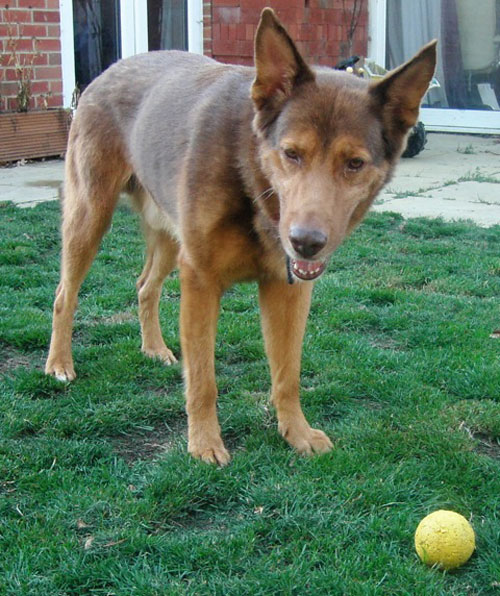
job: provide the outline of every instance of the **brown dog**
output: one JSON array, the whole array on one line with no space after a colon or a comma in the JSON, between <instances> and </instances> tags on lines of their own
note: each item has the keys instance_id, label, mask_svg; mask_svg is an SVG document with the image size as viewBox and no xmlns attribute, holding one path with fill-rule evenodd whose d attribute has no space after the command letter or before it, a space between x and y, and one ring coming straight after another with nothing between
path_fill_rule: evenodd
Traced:
<instances>
[{"instance_id":1,"label":"brown dog","mask_svg":"<svg viewBox=\"0 0 500 596\"><path fill-rule=\"evenodd\" d=\"M186 390L190 454L207 461L225 465L229 460L217 421L214 346L220 297L229 286L237 281L257 280L265 345L272 376L272 400L277 412L279 432L300 453L325 452L333 447L326 434L309 426L299 403L299 379L302 341L314 283L322 273L333 251L359 222L391 173L404 145L407 132L416 123L420 103L435 69L435 41L424 47L418 55L376 84L330 69L310 70L271 9L263 10L255 41L255 69L216 63L210 59L181 52L156 52L132 57L115 64L93 82L83 94L72 125L66 163L61 282L56 291L52 337L46 372L66 381L75 377L71 353L72 326L78 291L110 222L120 190L129 190L141 210L147 243L147 262L137 283L143 352L171 364L176 359L164 343L159 325L158 307L163 279L178 264L182 289L180 326Z\"/></svg>"}]
</instances>

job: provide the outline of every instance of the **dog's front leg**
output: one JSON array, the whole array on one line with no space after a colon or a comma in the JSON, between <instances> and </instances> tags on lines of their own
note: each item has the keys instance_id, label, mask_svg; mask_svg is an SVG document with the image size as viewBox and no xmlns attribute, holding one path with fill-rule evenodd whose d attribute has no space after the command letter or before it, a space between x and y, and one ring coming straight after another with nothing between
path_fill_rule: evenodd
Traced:
<instances>
[{"instance_id":1,"label":"dog's front leg","mask_svg":"<svg viewBox=\"0 0 500 596\"><path fill-rule=\"evenodd\" d=\"M215 367L214 358L216 329L221 292L219 284L206 273L199 273L185 261L180 259L181 296L180 329L186 396L186 408L188 416L188 450L193 456L210 463L224 465L229 462L230 456L223 443L216 411L217 388L215 378Z\"/></svg>"},{"instance_id":2,"label":"dog's front leg","mask_svg":"<svg viewBox=\"0 0 500 596\"><path fill-rule=\"evenodd\" d=\"M289 285L283 282L266 282L259 285L259 293L262 325L266 349L271 371L272 383L272 401L277 411L279 432L298 452L305 454L329 452L333 444L324 432L310 427L301 409L299 396L300 368L302 344L306 322L309 311L313 284L308 282Z\"/></svg>"}]
</instances>

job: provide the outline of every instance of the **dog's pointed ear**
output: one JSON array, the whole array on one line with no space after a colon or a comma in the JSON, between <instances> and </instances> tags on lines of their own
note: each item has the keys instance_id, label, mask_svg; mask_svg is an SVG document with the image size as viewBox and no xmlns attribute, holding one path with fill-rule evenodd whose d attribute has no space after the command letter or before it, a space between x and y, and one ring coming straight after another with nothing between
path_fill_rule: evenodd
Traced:
<instances>
[{"instance_id":1,"label":"dog's pointed ear","mask_svg":"<svg viewBox=\"0 0 500 596\"><path fill-rule=\"evenodd\" d=\"M291 39L271 8L265 8L261 15L255 38L255 56L256 76L252 86L251 96L258 110L271 103L276 107L285 100L296 86L304 82L314 80L314 75L305 62Z\"/></svg>"},{"instance_id":2,"label":"dog's pointed ear","mask_svg":"<svg viewBox=\"0 0 500 596\"><path fill-rule=\"evenodd\" d=\"M436 50L437 40L433 40L422 48L413 58L398 68L390 72L381 80L371 86L370 93L377 111L381 114L386 138L392 146L391 150L396 151L400 146L408 130L415 125L418 119L420 104L428 89L429 84L434 74L436 65Z\"/></svg>"}]
</instances>

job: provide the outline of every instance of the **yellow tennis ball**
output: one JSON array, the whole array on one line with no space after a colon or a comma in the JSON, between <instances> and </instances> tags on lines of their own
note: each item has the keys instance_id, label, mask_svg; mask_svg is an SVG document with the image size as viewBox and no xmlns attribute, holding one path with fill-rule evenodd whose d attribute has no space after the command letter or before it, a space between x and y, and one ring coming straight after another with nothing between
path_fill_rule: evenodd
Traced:
<instances>
[{"instance_id":1,"label":"yellow tennis ball","mask_svg":"<svg viewBox=\"0 0 500 596\"><path fill-rule=\"evenodd\" d=\"M419 557L428 566L437 565L446 570L457 568L465 563L475 550L475 535L472 526L462 515L452 511L438 510L425 517L418 526L415 533L415 547Z\"/></svg>"}]
</instances>

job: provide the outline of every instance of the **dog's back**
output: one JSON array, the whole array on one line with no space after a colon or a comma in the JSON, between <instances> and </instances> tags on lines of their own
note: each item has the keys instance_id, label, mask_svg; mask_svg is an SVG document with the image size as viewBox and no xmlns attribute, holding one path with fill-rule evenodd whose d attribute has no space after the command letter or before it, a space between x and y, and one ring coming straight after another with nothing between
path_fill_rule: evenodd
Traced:
<instances>
[{"instance_id":1,"label":"dog's back","mask_svg":"<svg viewBox=\"0 0 500 596\"><path fill-rule=\"evenodd\" d=\"M186 167L189 171L189 178L206 179L215 175L214 166L221 166L216 176L234 178L234 165L242 127L240 122L245 121L248 136L252 115L249 91L255 73L251 68L220 64L206 57L177 51L159 51L132 57L115 64L94 81L83 93L75 120L75 128L83 126L95 132L96 128L106 133L111 141L122 145L125 158L133 173L162 209L176 220L178 215L179 179Z\"/></svg>"}]
</instances>

